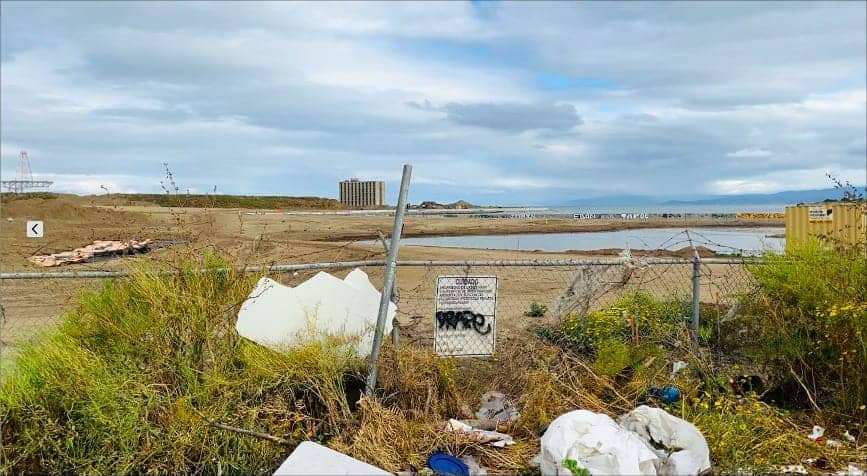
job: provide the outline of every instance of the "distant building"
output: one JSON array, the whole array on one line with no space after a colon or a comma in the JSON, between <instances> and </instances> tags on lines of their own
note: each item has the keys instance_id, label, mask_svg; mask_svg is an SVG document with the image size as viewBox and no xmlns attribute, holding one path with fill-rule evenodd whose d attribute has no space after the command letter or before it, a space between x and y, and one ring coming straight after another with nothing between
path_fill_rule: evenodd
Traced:
<instances>
[{"instance_id":1,"label":"distant building","mask_svg":"<svg viewBox=\"0 0 867 476\"><path fill-rule=\"evenodd\" d=\"M369 207L376 207L385 205L385 187L383 181L361 181L356 178L339 182L339 201L345 206L358 208Z\"/></svg>"}]
</instances>

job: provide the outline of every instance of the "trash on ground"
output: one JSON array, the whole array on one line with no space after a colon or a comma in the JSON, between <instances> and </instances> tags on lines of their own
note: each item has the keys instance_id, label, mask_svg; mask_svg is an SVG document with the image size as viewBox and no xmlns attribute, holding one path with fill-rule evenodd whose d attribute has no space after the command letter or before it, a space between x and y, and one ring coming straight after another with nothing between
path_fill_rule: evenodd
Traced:
<instances>
[{"instance_id":1,"label":"trash on ground","mask_svg":"<svg viewBox=\"0 0 867 476\"><path fill-rule=\"evenodd\" d=\"M672 370L671 374L672 376L676 374L688 366L687 362L678 360L678 361L673 362L672 366Z\"/></svg>"},{"instance_id":2,"label":"trash on ground","mask_svg":"<svg viewBox=\"0 0 867 476\"><path fill-rule=\"evenodd\" d=\"M479 443L497 447L504 447L515 443L513 438L509 435L503 433L475 428L461 421L454 419L450 419L446 425L446 429L449 431L471 434L478 438Z\"/></svg>"},{"instance_id":3,"label":"trash on ground","mask_svg":"<svg viewBox=\"0 0 867 476\"><path fill-rule=\"evenodd\" d=\"M779 468L780 473L785 474L808 474L807 469L802 465L799 464L795 465L784 465Z\"/></svg>"},{"instance_id":4,"label":"trash on ground","mask_svg":"<svg viewBox=\"0 0 867 476\"><path fill-rule=\"evenodd\" d=\"M320 272L308 280L294 287L284 285L266 277L261 278L239 310L236 328L239 334L259 344L277 351L284 350L306 339L317 336L338 335L356 339L355 349L359 355L365 356L371 353L381 293L370 282L366 273L356 268L342 280L325 272ZM389 334L397 308L393 303L389 303L384 332Z\"/></svg>"},{"instance_id":5,"label":"trash on ground","mask_svg":"<svg viewBox=\"0 0 867 476\"><path fill-rule=\"evenodd\" d=\"M807 436L810 440L815 441L816 441L823 437L825 430L824 428L818 425L814 425L812 429L812 432Z\"/></svg>"},{"instance_id":6,"label":"trash on ground","mask_svg":"<svg viewBox=\"0 0 867 476\"><path fill-rule=\"evenodd\" d=\"M856 438L848 431L850 430L846 430L843 435L846 440L852 443L856 442Z\"/></svg>"},{"instance_id":7,"label":"trash on ground","mask_svg":"<svg viewBox=\"0 0 867 476\"><path fill-rule=\"evenodd\" d=\"M498 422L506 422L515 421L520 417L519 413L512 403L509 401L503 393L495 391L490 391L481 396L481 405L479 409L476 413L476 417L480 420L492 420Z\"/></svg>"},{"instance_id":8,"label":"trash on ground","mask_svg":"<svg viewBox=\"0 0 867 476\"><path fill-rule=\"evenodd\" d=\"M460 458L463 463L467 465L470 476L486 476L488 471L484 468L482 468L474 456L470 455L464 455Z\"/></svg>"},{"instance_id":9,"label":"trash on ground","mask_svg":"<svg viewBox=\"0 0 867 476\"><path fill-rule=\"evenodd\" d=\"M680 397L680 391L676 386L670 385L663 386L651 386L648 390L647 395L657 399L665 404L671 404L677 401Z\"/></svg>"},{"instance_id":10,"label":"trash on ground","mask_svg":"<svg viewBox=\"0 0 867 476\"><path fill-rule=\"evenodd\" d=\"M437 475L463 476L470 476L470 471L466 463L448 453L440 451L429 454L427 461L427 466L433 470Z\"/></svg>"},{"instance_id":11,"label":"trash on ground","mask_svg":"<svg viewBox=\"0 0 867 476\"><path fill-rule=\"evenodd\" d=\"M371 465L324 446L311 441L306 441L299 444L294 450L273 474L276 476L307 475L313 474L326 476L339 475L350 475L361 474L375 476L392 474L380 468Z\"/></svg>"},{"instance_id":12,"label":"trash on ground","mask_svg":"<svg viewBox=\"0 0 867 476\"><path fill-rule=\"evenodd\" d=\"M841 444L843 443L838 440L832 439L828 439L825 443L829 448L833 448L835 449L840 448L844 445Z\"/></svg>"},{"instance_id":13,"label":"trash on ground","mask_svg":"<svg viewBox=\"0 0 867 476\"><path fill-rule=\"evenodd\" d=\"M109 257L119 255L125 255L139 253L143 253L148 252L155 241L148 239L140 241L136 240L123 241L109 240L97 240L86 246L69 251L45 255L39 255L31 256L28 260L37 265L44 267L61 266L59 265L87 262L96 259Z\"/></svg>"},{"instance_id":14,"label":"trash on ground","mask_svg":"<svg viewBox=\"0 0 867 476\"><path fill-rule=\"evenodd\" d=\"M847 476L864 476L865 474L866 473L854 464L850 463L847 468L847 470L845 474Z\"/></svg>"},{"instance_id":15,"label":"trash on ground","mask_svg":"<svg viewBox=\"0 0 867 476\"><path fill-rule=\"evenodd\" d=\"M567 459L594 475L611 474L657 475L655 464L660 460L657 456L638 435L621 427L611 418L606 415L584 410L575 410L561 415L551 422L541 439L541 451L535 460L540 466L541 474L571 474L563 464Z\"/></svg>"},{"instance_id":16,"label":"trash on ground","mask_svg":"<svg viewBox=\"0 0 867 476\"><path fill-rule=\"evenodd\" d=\"M653 448L659 459L657 466L657 472L661 475L696 475L710 468L709 448L703 435L695 426L688 422L672 415L662 409L642 405L623 415L619 418L619 422L622 427L637 434L649 447Z\"/></svg>"}]
</instances>

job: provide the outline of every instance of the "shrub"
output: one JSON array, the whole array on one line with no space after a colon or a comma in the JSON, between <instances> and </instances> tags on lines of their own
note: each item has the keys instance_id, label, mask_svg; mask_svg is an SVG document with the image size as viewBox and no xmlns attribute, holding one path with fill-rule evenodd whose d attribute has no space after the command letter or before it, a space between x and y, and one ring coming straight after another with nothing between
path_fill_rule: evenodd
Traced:
<instances>
[{"instance_id":1,"label":"shrub","mask_svg":"<svg viewBox=\"0 0 867 476\"><path fill-rule=\"evenodd\" d=\"M619 297L614 303L600 310L593 310L582 316L571 314L564 317L563 324L564 332L571 338L573 346L579 351L593 354L599 350L600 343L605 342L607 346L613 341L635 344L649 344L667 346L673 346L679 342L679 336L685 328L684 319L686 312L686 304L678 300L661 301L646 293L638 292Z\"/></svg>"},{"instance_id":2,"label":"shrub","mask_svg":"<svg viewBox=\"0 0 867 476\"><path fill-rule=\"evenodd\" d=\"M765 364L777 380L788 382L791 388L800 389L802 401L863 421L865 417L863 407L867 401L867 285L867 259L863 250L857 247L842 248L825 246L812 242L796 248L788 249L786 255L766 255L765 263L749 268L761 287L759 292L746 298L743 318L735 324L742 333L743 351L747 356Z\"/></svg>"},{"instance_id":3,"label":"shrub","mask_svg":"<svg viewBox=\"0 0 867 476\"><path fill-rule=\"evenodd\" d=\"M524 314L529 317L541 317L545 315L548 309L546 305L536 302L532 302L529 310Z\"/></svg>"}]
</instances>

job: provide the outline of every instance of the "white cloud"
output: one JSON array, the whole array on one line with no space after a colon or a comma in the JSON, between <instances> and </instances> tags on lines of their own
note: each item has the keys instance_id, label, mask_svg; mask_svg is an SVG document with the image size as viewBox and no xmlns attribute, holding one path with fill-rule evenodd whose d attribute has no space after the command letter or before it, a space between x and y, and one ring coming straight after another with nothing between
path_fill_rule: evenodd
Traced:
<instances>
[{"instance_id":1,"label":"white cloud","mask_svg":"<svg viewBox=\"0 0 867 476\"><path fill-rule=\"evenodd\" d=\"M831 184L825 174L829 173L843 181L848 181L854 184L863 184L865 169L849 169L841 168L837 165L833 165L827 168L804 169L798 170L777 171L754 176L735 179L716 180L710 184L712 192L716 194L772 193L789 190L816 189L830 188Z\"/></svg>"},{"instance_id":2,"label":"white cloud","mask_svg":"<svg viewBox=\"0 0 867 476\"><path fill-rule=\"evenodd\" d=\"M735 158L757 158L768 157L772 155L770 151L762 149L745 148L747 149L741 149L734 152L727 153L725 156Z\"/></svg>"}]
</instances>

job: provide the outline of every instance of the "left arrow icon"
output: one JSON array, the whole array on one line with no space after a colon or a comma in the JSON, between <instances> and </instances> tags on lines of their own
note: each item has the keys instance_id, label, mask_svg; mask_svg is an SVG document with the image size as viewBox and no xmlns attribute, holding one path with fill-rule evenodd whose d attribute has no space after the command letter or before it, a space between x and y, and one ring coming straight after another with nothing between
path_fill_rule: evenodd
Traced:
<instances>
[{"instance_id":1,"label":"left arrow icon","mask_svg":"<svg viewBox=\"0 0 867 476\"><path fill-rule=\"evenodd\" d=\"M43 237L44 233L43 221L35 221L31 220L27 222L27 232L26 234L28 238L39 238Z\"/></svg>"}]
</instances>

